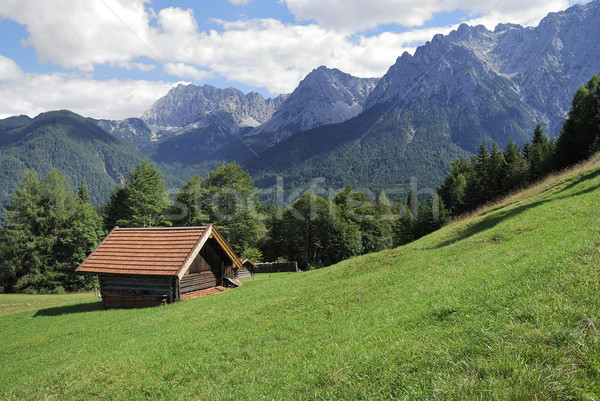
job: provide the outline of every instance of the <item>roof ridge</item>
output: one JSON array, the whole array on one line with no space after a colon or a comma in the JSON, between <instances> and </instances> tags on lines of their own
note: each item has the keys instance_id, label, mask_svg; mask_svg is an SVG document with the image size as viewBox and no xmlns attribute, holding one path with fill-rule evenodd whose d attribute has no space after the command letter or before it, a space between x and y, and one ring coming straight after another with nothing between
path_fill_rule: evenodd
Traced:
<instances>
[{"instance_id":1,"label":"roof ridge","mask_svg":"<svg viewBox=\"0 0 600 401\"><path fill-rule=\"evenodd\" d=\"M208 226L194 226L192 227L136 227L115 227L115 230L122 231L158 231L162 230L166 231L171 230L206 230Z\"/></svg>"}]
</instances>

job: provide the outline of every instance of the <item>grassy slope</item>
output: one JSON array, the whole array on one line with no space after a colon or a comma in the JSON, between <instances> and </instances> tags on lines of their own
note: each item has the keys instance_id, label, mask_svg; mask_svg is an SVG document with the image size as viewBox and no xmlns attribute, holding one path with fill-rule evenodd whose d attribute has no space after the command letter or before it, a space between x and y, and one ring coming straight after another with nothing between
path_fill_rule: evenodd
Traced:
<instances>
[{"instance_id":1,"label":"grassy slope","mask_svg":"<svg viewBox=\"0 0 600 401\"><path fill-rule=\"evenodd\" d=\"M550 180L489 209L471 219L465 219L405 247L352 259L331 267L307 273L274 275L246 283L242 288L164 307L141 310L99 310L99 302L94 302L0 315L0 334L4 335L0 355L0 399L341 399L596 399L600 391L600 214L600 157L584 168Z\"/></svg>"}]
</instances>

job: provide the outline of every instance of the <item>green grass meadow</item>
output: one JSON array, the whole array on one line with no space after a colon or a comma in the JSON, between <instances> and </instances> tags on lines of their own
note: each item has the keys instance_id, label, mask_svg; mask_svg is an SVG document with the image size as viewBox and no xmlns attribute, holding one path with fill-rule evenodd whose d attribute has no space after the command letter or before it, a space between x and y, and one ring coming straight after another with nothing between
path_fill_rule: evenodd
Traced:
<instances>
[{"instance_id":1,"label":"green grass meadow","mask_svg":"<svg viewBox=\"0 0 600 401\"><path fill-rule=\"evenodd\" d=\"M355 258L327 268L303 273L261 275L254 279L245 279L242 288L161 307L135 310L104 310L92 293L66 296L26 296L0 295L0 400L164 399L221 400L365 399L446 400L600 400L600 158L596 158L585 166L557 176L404 247Z\"/></svg>"}]
</instances>

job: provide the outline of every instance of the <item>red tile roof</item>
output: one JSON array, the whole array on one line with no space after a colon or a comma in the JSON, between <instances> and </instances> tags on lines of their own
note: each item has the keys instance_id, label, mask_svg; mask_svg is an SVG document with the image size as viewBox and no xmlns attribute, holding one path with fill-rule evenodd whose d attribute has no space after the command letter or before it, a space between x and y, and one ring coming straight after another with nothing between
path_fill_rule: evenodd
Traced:
<instances>
[{"instance_id":1,"label":"red tile roof","mask_svg":"<svg viewBox=\"0 0 600 401\"><path fill-rule=\"evenodd\" d=\"M233 252L212 225L205 227L161 228L123 228L115 227L103 241L75 271L83 273L105 273L118 274L175 276L186 273L183 269L188 267L209 237L215 238L228 256L233 255L232 260L233 264L237 265L239 261Z\"/></svg>"}]
</instances>

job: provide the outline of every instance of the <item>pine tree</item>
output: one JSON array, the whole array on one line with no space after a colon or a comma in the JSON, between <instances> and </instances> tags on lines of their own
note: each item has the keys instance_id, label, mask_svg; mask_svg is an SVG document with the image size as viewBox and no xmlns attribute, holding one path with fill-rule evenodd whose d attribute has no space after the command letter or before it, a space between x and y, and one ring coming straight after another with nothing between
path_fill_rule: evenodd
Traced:
<instances>
[{"instance_id":1,"label":"pine tree","mask_svg":"<svg viewBox=\"0 0 600 401\"><path fill-rule=\"evenodd\" d=\"M210 223L210 216L205 212L210 209L207 190L207 186L205 181L197 175L194 175L182 188L177 195L175 199L175 206L179 211L183 213L182 218L172 222L174 225L185 226L202 226Z\"/></svg>"},{"instance_id":2,"label":"pine tree","mask_svg":"<svg viewBox=\"0 0 600 401\"><path fill-rule=\"evenodd\" d=\"M203 184L203 193L202 210L198 210L202 216L207 215L211 222L215 224L235 251L241 254L247 248L257 246L260 236L265 230L261 215L263 207L258 198L258 191L251 176L240 166L235 163L223 164L209 173Z\"/></svg>"},{"instance_id":3,"label":"pine tree","mask_svg":"<svg viewBox=\"0 0 600 401\"><path fill-rule=\"evenodd\" d=\"M165 184L160 174L154 164L149 163L148 160L143 160L142 163L134 168L125 187L126 194L125 209L125 217L117 221L117 225L127 227L155 227L169 225L171 224L164 219L164 215L169 207L168 196Z\"/></svg>"},{"instance_id":4,"label":"pine tree","mask_svg":"<svg viewBox=\"0 0 600 401\"><path fill-rule=\"evenodd\" d=\"M370 201L367 195L363 193L353 191L350 185L345 185L347 186L335 195L333 201L339 211L340 217L358 228L362 241L362 253L369 253L378 251L389 248L393 245L393 240L391 224L392 221L398 217L393 214L391 203L382 190L374 201Z\"/></svg>"},{"instance_id":5,"label":"pine tree","mask_svg":"<svg viewBox=\"0 0 600 401\"><path fill-rule=\"evenodd\" d=\"M471 165L466 159L459 158L451 162L450 167L450 171L445 175L444 182L438 193L448 207L449 212L453 215L458 215L468 210L467 209L466 189L468 185L467 178L471 176Z\"/></svg>"},{"instance_id":6,"label":"pine tree","mask_svg":"<svg viewBox=\"0 0 600 401\"><path fill-rule=\"evenodd\" d=\"M81 277L74 272L75 268L98 243L103 235L101 220L91 205L81 199L89 199L85 185L81 185L77 194L72 189L67 182L66 177L55 169L51 169L45 179L40 182L35 172L30 170L25 173L20 183L15 189L6 208L0 232L0 282L6 291L37 293L47 293L77 290L90 287L90 278Z\"/></svg>"},{"instance_id":7,"label":"pine tree","mask_svg":"<svg viewBox=\"0 0 600 401\"><path fill-rule=\"evenodd\" d=\"M409 194L407 198L406 205L408 209L413 220L416 220L418 212L418 202L417 193L411 187Z\"/></svg>"},{"instance_id":8,"label":"pine tree","mask_svg":"<svg viewBox=\"0 0 600 401\"><path fill-rule=\"evenodd\" d=\"M84 179L82 179L78 188L77 192L77 196L79 200L83 203L89 203L91 202L87 186Z\"/></svg>"},{"instance_id":9,"label":"pine tree","mask_svg":"<svg viewBox=\"0 0 600 401\"><path fill-rule=\"evenodd\" d=\"M491 199L489 188L490 188L488 181L489 163L490 156L487 147L483 141L479 148L477 156L473 158L471 163L472 167L470 176L468 178L468 185L466 191L466 198L468 203L468 207L472 210L482 205Z\"/></svg>"},{"instance_id":10,"label":"pine tree","mask_svg":"<svg viewBox=\"0 0 600 401\"><path fill-rule=\"evenodd\" d=\"M524 154L528 164L528 178L529 182L534 182L546 176L551 171L555 149L555 144L554 140L550 140L543 131L541 125L537 123L532 141L524 146Z\"/></svg>"},{"instance_id":11,"label":"pine tree","mask_svg":"<svg viewBox=\"0 0 600 401\"><path fill-rule=\"evenodd\" d=\"M117 224L117 222L125 220L129 217L127 204L128 194L126 188L122 186L118 186L110 193L109 200L100 208L104 223L104 228L108 231L112 230Z\"/></svg>"},{"instance_id":12,"label":"pine tree","mask_svg":"<svg viewBox=\"0 0 600 401\"><path fill-rule=\"evenodd\" d=\"M494 142L491 151L487 168L487 191L489 195L489 200L494 200L505 194L505 185L507 174L507 165L502 151L498 145Z\"/></svg>"},{"instance_id":13,"label":"pine tree","mask_svg":"<svg viewBox=\"0 0 600 401\"><path fill-rule=\"evenodd\" d=\"M76 290L86 288L91 288L95 285L97 280L95 276L75 274L70 274L73 268L81 264L93 249L99 244L106 234L106 232L103 227L103 220L90 203L87 188L84 181L82 181L77 192L77 197L78 201L75 210L68 228L65 230L57 247L65 254L64 259L58 268L65 272L65 280L64 285L67 290Z\"/></svg>"},{"instance_id":14,"label":"pine tree","mask_svg":"<svg viewBox=\"0 0 600 401\"><path fill-rule=\"evenodd\" d=\"M559 167L565 167L571 165L588 158L600 143L600 77L594 74L589 81L586 86L581 86L575 94L572 103L572 107L567 119L563 125L557 144L557 158Z\"/></svg>"},{"instance_id":15,"label":"pine tree","mask_svg":"<svg viewBox=\"0 0 600 401\"><path fill-rule=\"evenodd\" d=\"M400 212L399 219L392 225L393 239L393 245L396 246L404 245L414 241L415 237L414 228L415 224L415 220L409 207L404 205Z\"/></svg>"},{"instance_id":16,"label":"pine tree","mask_svg":"<svg viewBox=\"0 0 600 401\"><path fill-rule=\"evenodd\" d=\"M313 194L305 193L295 201L290 209L285 210L283 218L283 230L286 236L284 248L287 254L296 257L301 268L320 267L330 265L353 256L359 255L362 251L362 241L359 228L342 217L342 213L339 206L332 202Z\"/></svg>"},{"instance_id":17,"label":"pine tree","mask_svg":"<svg viewBox=\"0 0 600 401\"><path fill-rule=\"evenodd\" d=\"M5 292L23 291L28 287L19 279L30 274L41 276L45 268L45 259L51 248L50 238L44 238L44 228L40 225L40 220L44 213L40 202L42 195L42 187L35 170L27 170L12 194L8 203L5 208L5 216L2 220L2 229L0 233L0 282Z\"/></svg>"},{"instance_id":18,"label":"pine tree","mask_svg":"<svg viewBox=\"0 0 600 401\"><path fill-rule=\"evenodd\" d=\"M286 212L285 207L283 210L279 210L277 205L271 204L267 207L266 216L267 214L266 225L266 234L260 243L260 248L264 256L265 260L269 260L273 261L279 258L297 260L294 256L288 252L287 245L287 239L289 237L286 231L287 227L284 223L283 217Z\"/></svg>"},{"instance_id":19,"label":"pine tree","mask_svg":"<svg viewBox=\"0 0 600 401\"><path fill-rule=\"evenodd\" d=\"M418 214L414 226L414 235L415 239L436 231L449 221L449 216L442 202L438 196L434 196L433 199L419 203Z\"/></svg>"},{"instance_id":20,"label":"pine tree","mask_svg":"<svg viewBox=\"0 0 600 401\"><path fill-rule=\"evenodd\" d=\"M528 167L527 162L518 145L514 141L510 140L504 153L504 157L507 165L506 171L505 192L507 193L519 188L521 188L527 183Z\"/></svg>"}]
</instances>

